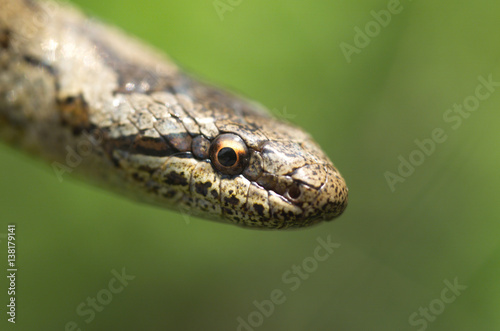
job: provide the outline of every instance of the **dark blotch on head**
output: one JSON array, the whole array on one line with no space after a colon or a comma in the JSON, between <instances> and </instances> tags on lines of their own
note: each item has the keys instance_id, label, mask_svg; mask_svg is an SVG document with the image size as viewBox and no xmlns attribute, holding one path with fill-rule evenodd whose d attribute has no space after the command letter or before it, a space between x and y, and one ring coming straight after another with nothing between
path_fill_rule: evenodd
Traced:
<instances>
[{"instance_id":1,"label":"dark blotch on head","mask_svg":"<svg viewBox=\"0 0 500 331\"><path fill-rule=\"evenodd\" d=\"M197 193L203 195L203 196L207 196L208 194L208 190L212 185L212 183L208 182L204 182L206 183L196 183L195 185L195 189Z\"/></svg>"},{"instance_id":2,"label":"dark blotch on head","mask_svg":"<svg viewBox=\"0 0 500 331\"><path fill-rule=\"evenodd\" d=\"M241 201L233 195L234 196L229 197L225 197L224 200L227 204L234 205L236 205Z\"/></svg>"},{"instance_id":3,"label":"dark blotch on head","mask_svg":"<svg viewBox=\"0 0 500 331\"><path fill-rule=\"evenodd\" d=\"M232 209L228 208L222 208L222 209L224 213L225 214L229 215L233 215L234 213Z\"/></svg>"},{"instance_id":4,"label":"dark blotch on head","mask_svg":"<svg viewBox=\"0 0 500 331\"><path fill-rule=\"evenodd\" d=\"M254 203L256 204L253 204L254 209L255 209L260 216L264 216L264 207L260 204Z\"/></svg>"},{"instance_id":5,"label":"dark blotch on head","mask_svg":"<svg viewBox=\"0 0 500 331\"><path fill-rule=\"evenodd\" d=\"M187 180L183 175L184 173L179 174L175 172L171 172L167 174L164 181L166 184L175 185L186 186L188 185L188 181Z\"/></svg>"}]
</instances>

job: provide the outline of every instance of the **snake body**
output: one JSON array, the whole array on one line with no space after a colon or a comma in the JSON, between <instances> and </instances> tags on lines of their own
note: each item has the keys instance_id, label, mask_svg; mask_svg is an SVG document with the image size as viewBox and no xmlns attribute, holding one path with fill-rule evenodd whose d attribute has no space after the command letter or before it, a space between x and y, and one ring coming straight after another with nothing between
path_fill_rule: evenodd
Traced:
<instances>
[{"instance_id":1,"label":"snake body","mask_svg":"<svg viewBox=\"0 0 500 331\"><path fill-rule=\"evenodd\" d=\"M273 117L261 106L198 81L184 73L165 56L116 29L86 16L72 6L49 1L21 0L0 0L0 139L49 160L58 177L75 172L96 183L104 185L133 198L209 219L224 221L247 227L281 229L306 226L340 216L347 204L347 187L339 172L310 136L298 127Z\"/></svg>"}]
</instances>

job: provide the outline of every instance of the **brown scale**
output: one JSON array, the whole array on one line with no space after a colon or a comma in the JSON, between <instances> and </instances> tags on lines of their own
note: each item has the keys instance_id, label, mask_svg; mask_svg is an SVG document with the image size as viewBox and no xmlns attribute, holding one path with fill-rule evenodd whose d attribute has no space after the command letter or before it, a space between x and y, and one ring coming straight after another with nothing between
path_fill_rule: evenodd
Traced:
<instances>
[{"instance_id":1,"label":"brown scale","mask_svg":"<svg viewBox=\"0 0 500 331\"><path fill-rule=\"evenodd\" d=\"M137 154L141 154L155 156L167 156L173 154L175 151L165 140L163 137L154 138L145 136L137 135L130 150L130 152Z\"/></svg>"},{"instance_id":2,"label":"brown scale","mask_svg":"<svg viewBox=\"0 0 500 331\"><path fill-rule=\"evenodd\" d=\"M6 29L4 29L0 31L0 48L5 49L6 49L9 47L10 43L10 34L11 34L10 30Z\"/></svg>"},{"instance_id":3,"label":"brown scale","mask_svg":"<svg viewBox=\"0 0 500 331\"><path fill-rule=\"evenodd\" d=\"M192 139L190 135L186 132L184 126L176 119L172 117L167 117L156 122L154 126L159 133L170 145L176 149L181 152L186 152L191 151L191 145Z\"/></svg>"},{"instance_id":4,"label":"brown scale","mask_svg":"<svg viewBox=\"0 0 500 331\"><path fill-rule=\"evenodd\" d=\"M199 135L192 139L192 147L191 147L193 155L197 158L202 160L210 158L209 157L210 141L203 136Z\"/></svg>"}]
</instances>

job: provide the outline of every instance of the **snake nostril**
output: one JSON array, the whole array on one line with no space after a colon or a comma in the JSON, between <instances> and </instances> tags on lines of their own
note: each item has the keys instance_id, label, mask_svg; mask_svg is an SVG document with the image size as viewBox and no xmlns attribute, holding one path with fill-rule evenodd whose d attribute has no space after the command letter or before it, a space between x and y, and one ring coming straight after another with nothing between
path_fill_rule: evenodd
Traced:
<instances>
[{"instance_id":1,"label":"snake nostril","mask_svg":"<svg viewBox=\"0 0 500 331\"><path fill-rule=\"evenodd\" d=\"M301 195L301 191L297 184L293 184L289 189L288 191L288 195L291 199L295 200L299 198Z\"/></svg>"}]
</instances>

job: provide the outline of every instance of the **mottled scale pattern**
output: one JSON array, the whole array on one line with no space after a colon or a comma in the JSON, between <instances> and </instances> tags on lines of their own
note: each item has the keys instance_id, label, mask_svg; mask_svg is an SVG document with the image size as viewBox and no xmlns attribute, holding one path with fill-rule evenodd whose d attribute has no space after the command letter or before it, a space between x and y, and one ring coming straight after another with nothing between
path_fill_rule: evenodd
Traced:
<instances>
[{"instance_id":1,"label":"mottled scale pattern","mask_svg":"<svg viewBox=\"0 0 500 331\"><path fill-rule=\"evenodd\" d=\"M288 122L272 117L263 106L201 82L184 73L164 55L115 28L88 17L70 5L57 2L29 0L0 0L0 139L48 159L59 176L72 172L135 199L173 209L182 213L254 228L282 229L302 227L338 217L347 206L348 191L344 180L327 156L306 132ZM230 134L241 138L245 146L244 168L236 174L222 171L217 167L211 151L214 141L223 134ZM68 150L83 153L76 164L68 164Z\"/></svg>"}]
</instances>

